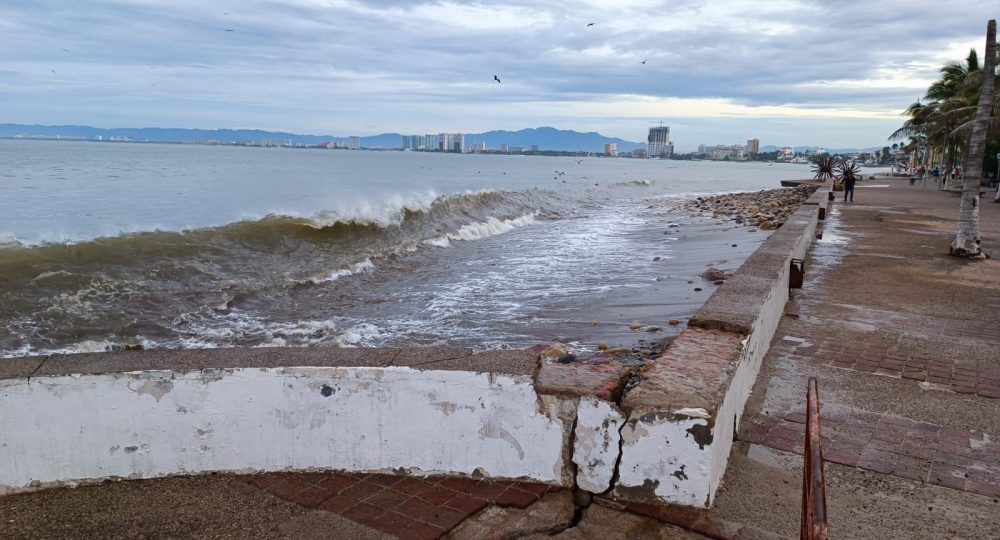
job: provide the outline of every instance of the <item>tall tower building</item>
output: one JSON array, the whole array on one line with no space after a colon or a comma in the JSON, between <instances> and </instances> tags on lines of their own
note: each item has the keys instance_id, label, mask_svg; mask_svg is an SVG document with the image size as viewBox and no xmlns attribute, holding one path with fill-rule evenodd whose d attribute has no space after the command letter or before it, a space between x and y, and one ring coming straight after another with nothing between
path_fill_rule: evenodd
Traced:
<instances>
[{"instance_id":1,"label":"tall tower building","mask_svg":"<svg viewBox=\"0 0 1000 540\"><path fill-rule=\"evenodd\" d=\"M759 151L759 139L749 139L747 143L745 151L749 155L751 159L755 158Z\"/></svg>"},{"instance_id":2,"label":"tall tower building","mask_svg":"<svg viewBox=\"0 0 1000 540\"><path fill-rule=\"evenodd\" d=\"M651 158L668 157L672 151L672 145L670 142L670 130L669 126L650 127L647 140L648 144L647 158Z\"/></svg>"}]
</instances>

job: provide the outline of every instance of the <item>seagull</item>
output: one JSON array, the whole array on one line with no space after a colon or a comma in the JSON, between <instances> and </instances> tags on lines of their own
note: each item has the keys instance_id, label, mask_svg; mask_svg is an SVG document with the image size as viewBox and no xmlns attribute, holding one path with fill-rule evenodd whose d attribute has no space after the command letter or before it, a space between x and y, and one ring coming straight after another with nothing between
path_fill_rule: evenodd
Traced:
<instances>
[{"instance_id":1,"label":"seagull","mask_svg":"<svg viewBox=\"0 0 1000 540\"><path fill-rule=\"evenodd\" d=\"M55 70L50 68L50 70L52 73L56 73L56 72Z\"/></svg>"},{"instance_id":2,"label":"seagull","mask_svg":"<svg viewBox=\"0 0 1000 540\"><path fill-rule=\"evenodd\" d=\"M61 50L66 53L69 53L69 50L65 48L62 48Z\"/></svg>"},{"instance_id":3,"label":"seagull","mask_svg":"<svg viewBox=\"0 0 1000 540\"><path fill-rule=\"evenodd\" d=\"M588 27L593 26L596 24L592 22L585 25Z\"/></svg>"},{"instance_id":4,"label":"seagull","mask_svg":"<svg viewBox=\"0 0 1000 540\"><path fill-rule=\"evenodd\" d=\"M494 79L498 84L501 83L501 82L498 76L496 75L494 75Z\"/></svg>"},{"instance_id":5,"label":"seagull","mask_svg":"<svg viewBox=\"0 0 1000 540\"><path fill-rule=\"evenodd\" d=\"M234 32L234 29L225 29L225 32Z\"/></svg>"},{"instance_id":6,"label":"seagull","mask_svg":"<svg viewBox=\"0 0 1000 540\"><path fill-rule=\"evenodd\" d=\"M645 59L641 61L641 64L646 64L647 60L648 59Z\"/></svg>"}]
</instances>

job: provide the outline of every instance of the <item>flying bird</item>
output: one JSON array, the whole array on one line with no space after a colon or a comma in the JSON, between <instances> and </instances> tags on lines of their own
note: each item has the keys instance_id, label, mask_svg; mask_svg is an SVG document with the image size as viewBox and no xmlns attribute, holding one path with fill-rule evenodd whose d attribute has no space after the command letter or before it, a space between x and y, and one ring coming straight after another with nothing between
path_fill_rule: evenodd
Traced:
<instances>
[{"instance_id":1,"label":"flying bird","mask_svg":"<svg viewBox=\"0 0 1000 540\"><path fill-rule=\"evenodd\" d=\"M234 29L225 29L225 32L234 32Z\"/></svg>"},{"instance_id":2,"label":"flying bird","mask_svg":"<svg viewBox=\"0 0 1000 540\"><path fill-rule=\"evenodd\" d=\"M60 49L64 52L69 53L69 50L65 48Z\"/></svg>"},{"instance_id":3,"label":"flying bird","mask_svg":"<svg viewBox=\"0 0 1000 540\"><path fill-rule=\"evenodd\" d=\"M645 59L641 61L641 64L646 64L647 60L648 59Z\"/></svg>"},{"instance_id":4,"label":"flying bird","mask_svg":"<svg viewBox=\"0 0 1000 540\"><path fill-rule=\"evenodd\" d=\"M55 70L50 68L50 70L52 73L56 73L56 72Z\"/></svg>"},{"instance_id":5,"label":"flying bird","mask_svg":"<svg viewBox=\"0 0 1000 540\"><path fill-rule=\"evenodd\" d=\"M494 79L498 84L501 83L501 82L498 76L496 75L494 75Z\"/></svg>"},{"instance_id":6,"label":"flying bird","mask_svg":"<svg viewBox=\"0 0 1000 540\"><path fill-rule=\"evenodd\" d=\"M593 26L596 24L592 22L585 25L588 27Z\"/></svg>"}]
</instances>

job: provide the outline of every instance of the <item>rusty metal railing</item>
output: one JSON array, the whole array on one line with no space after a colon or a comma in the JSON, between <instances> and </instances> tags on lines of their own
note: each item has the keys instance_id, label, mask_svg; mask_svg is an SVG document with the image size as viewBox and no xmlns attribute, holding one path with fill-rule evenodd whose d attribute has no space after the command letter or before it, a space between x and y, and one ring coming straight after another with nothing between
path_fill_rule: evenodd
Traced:
<instances>
[{"instance_id":1,"label":"rusty metal railing","mask_svg":"<svg viewBox=\"0 0 1000 540\"><path fill-rule=\"evenodd\" d=\"M819 401L816 379L810 378L808 382L803 480L800 539L805 540L825 540L829 539L826 512L825 490Z\"/></svg>"}]
</instances>

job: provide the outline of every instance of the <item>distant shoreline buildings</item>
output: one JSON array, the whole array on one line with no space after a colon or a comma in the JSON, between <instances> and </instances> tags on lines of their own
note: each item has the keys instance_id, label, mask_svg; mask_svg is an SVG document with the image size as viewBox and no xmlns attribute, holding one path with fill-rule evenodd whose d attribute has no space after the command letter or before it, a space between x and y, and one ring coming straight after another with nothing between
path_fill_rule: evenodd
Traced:
<instances>
[{"instance_id":1,"label":"distant shoreline buildings","mask_svg":"<svg viewBox=\"0 0 1000 540\"><path fill-rule=\"evenodd\" d=\"M695 155L706 159L723 161L730 160L742 161L755 160L759 153L760 144L759 139L748 139L745 145L708 145L700 144Z\"/></svg>"}]
</instances>

